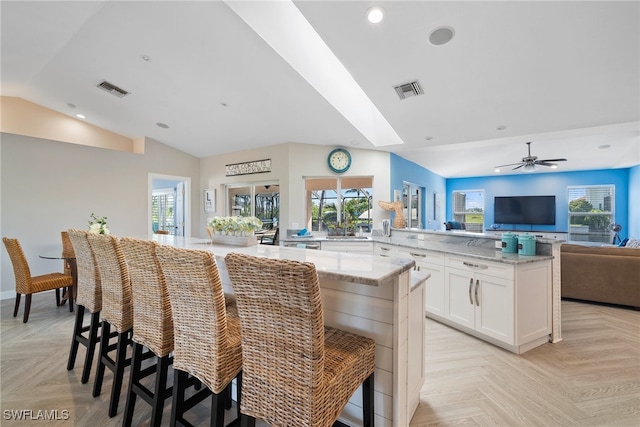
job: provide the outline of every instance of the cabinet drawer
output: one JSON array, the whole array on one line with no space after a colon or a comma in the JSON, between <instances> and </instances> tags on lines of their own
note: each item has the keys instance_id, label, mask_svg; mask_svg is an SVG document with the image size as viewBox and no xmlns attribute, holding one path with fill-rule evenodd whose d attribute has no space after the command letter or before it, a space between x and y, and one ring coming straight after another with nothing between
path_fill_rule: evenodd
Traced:
<instances>
[{"instance_id":1,"label":"cabinet drawer","mask_svg":"<svg viewBox=\"0 0 640 427\"><path fill-rule=\"evenodd\" d=\"M507 264L491 262L469 258L460 257L447 254L446 259L446 265L450 267L476 273L480 273L491 276L510 279L513 278L513 266Z\"/></svg>"},{"instance_id":2,"label":"cabinet drawer","mask_svg":"<svg viewBox=\"0 0 640 427\"><path fill-rule=\"evenodd\" d=\"M377 243L375 243L374 246L374 255L376 255L386 257L396 257L397 255L397 250L394 246Z\"/></svg>"},{"instance_id":3,"label":"cabinet drawer","mask_svg":"<svg viewBox=\"0 0 640 427\"><path fill-rule=\"evenodd\" d=\"M398 256L403 257L412 258L418 262L424 262L437 264L444 265L444 253L439 252L435 252L417 249L411 249L403 248L398 250Z\"/></svg>"}]
</instances>

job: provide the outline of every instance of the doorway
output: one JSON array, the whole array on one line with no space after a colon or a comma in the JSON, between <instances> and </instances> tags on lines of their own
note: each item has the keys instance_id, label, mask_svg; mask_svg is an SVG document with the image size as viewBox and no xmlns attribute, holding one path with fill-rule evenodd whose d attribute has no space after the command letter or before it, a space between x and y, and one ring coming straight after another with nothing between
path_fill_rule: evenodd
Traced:
<instances>
[{"instance_id":1,"label":"doorway","mask_svg":"<svg viewBox=\"0 0 640 427\"><path fill-rule=\"evenodd\" d=\"M167 175L153 174L149 174L148 221L148 232L151 234L158 232L179 236L191 236L190 191L191 183L189 177L183 177Z\"/></svg>"}]
</instances>

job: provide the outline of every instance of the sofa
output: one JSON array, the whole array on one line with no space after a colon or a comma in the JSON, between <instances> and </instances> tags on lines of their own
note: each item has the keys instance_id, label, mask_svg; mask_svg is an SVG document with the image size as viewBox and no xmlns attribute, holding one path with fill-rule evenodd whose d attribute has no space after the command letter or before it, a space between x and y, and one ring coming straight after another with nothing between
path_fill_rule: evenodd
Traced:
<instances>
[{"instance_id":1,"label":"sofa","mask_svg":"<svg viewBox=\"0 0 640 427\"><path fill-rule=\"evenodd\" d=\"M610 246L599 247L570 244L561 244L561 297L566 298L636 307L636 309L640 309L640 248L633 248Z\"/></svg>"}]
</instances>

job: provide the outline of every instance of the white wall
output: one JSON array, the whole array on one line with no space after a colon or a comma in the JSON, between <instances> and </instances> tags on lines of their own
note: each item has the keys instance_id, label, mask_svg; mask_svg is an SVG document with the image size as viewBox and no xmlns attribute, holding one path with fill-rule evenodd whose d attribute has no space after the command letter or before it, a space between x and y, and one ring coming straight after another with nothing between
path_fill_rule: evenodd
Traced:
<instances>
[{"instance_id":1,"label":"white wall","mask_svg":"<svg viewBox=\"0 0 640 427\"><path fill-rule=\"evenodd\" d=\"M87 228L90 213L107 217L108 225L114 235L142 236L147 234L148 220L148 173L191 177L192 190L191 219L195 233L200 220L201 202L198 193L201 187L199 179L199 159L152 140L147 140L144 155L3 133L0 140L0 231L2 236L19 238L33 275L62 270L62 261L39 259L38 254L57 251L61 249L60 231L72 228ZM3 298L15 296L13 270L6 250L2 248L0 262L0 294Z\"/></svg>"},{"instance_id":2,"label":"white wall","mask_svg":"<svg viewBox=\"0 0 640 427\"><path fill-rule=\"evenodd\" d=\"M200 200L204 189L217 189L216 203L217 211L207 216L225 216L225 185L244 182L279 181L280 189L280 229L294 228L292 224L297 223L300 228L305 227L305 196L304 177L353 176L374 176L373 183L374 200L373 217L375 227L384 218L389 218L389 214L377 205L377 200L387 200L390 192L390 156L387 152L348 148L352 156L352 166L348 172L340 175L334 173L329 169L326 158L334 146L327 146L290 143L286 143L253 150L249 150L205 158L201 160L201 183ZM272 172L229 177L225 177L225 165L271 158ZM200 237L206 236L206 216L204 216L200 225ZM197 235L195 228L192 234Z\"/></svg>"}]
</instances>

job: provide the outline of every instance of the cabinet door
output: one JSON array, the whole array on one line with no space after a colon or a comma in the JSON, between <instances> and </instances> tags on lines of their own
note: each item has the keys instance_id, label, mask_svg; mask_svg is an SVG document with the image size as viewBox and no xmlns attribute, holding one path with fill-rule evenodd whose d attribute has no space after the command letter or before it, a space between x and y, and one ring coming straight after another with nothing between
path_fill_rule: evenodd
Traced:
<instances>
[{"instance_id":1,"label":"cabinet door","mask_svg":"<svg viewBox=\"0 0 640 427\"><path fill-rule=\"evenodd\" d=\"M514 344L514 288L512 280L485 275L480 273L476 273L473 289L473 297L476 308L475 327L476 331L509 344Z\"/></svg>"},{"instance_id":2,"label":"cabinet door","mask_svg":"<svg viewBox=\"0 0 640 427\"><path fill-rule=\"evenodd\" d=\"M473 273L466 271L453 268L445 268L446 280L446 285L448 288L447 299L445 309L445 317L454 322L472 329L474 329L475 323L475 307L472 294L475 282Z\"/></svg>"},{"instance_id":3,"label":"cabinet door","mask_svg":"<svg viewBox=\"0 0 640 427\"><path fill-rule=\"evenodd\" d=\"M417 269L422 272L426 272L430 274L430 278L426 282L426 301L425 308L428 313L432 313L440 316L444 316L445 308L445 287L444 266L430 263L417 263Z\"/></svg>"}]
</instances>

